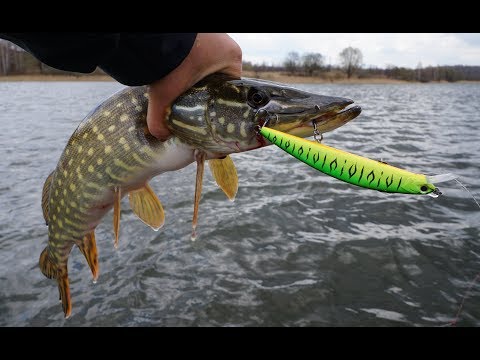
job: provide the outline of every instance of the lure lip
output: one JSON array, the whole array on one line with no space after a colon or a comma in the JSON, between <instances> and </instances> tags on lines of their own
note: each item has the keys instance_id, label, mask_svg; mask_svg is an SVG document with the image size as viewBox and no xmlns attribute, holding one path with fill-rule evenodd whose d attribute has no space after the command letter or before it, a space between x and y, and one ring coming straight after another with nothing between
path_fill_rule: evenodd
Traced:
<instances>
[{"instance_id":1,"label":"lure lip","mask_svg":"<svg viewBox=\"0 0 480 360\"><path fill-rule=\"evenodd\" d=\"M442 195L442 193L439 188L432 184L435 184L449 181L453 180L457 180L458 176L455 175L451 173L444 173L446 174L431 175L427 175L426 177L427 181L435 187L433 191L427 194L435 198L441 195Z\"/></svg>"},{"instance_id":2,"label":"lure lip","mask_svg":"<svg viewBox=\"0 0 480 360\"><path fill-rule=\"evenodd\" d=\"M449 181L454 180L458 178L456 175L449 173L444 173L446 174L432 175L428 175L427 177L427 181L434 184Z\"/></svg>"}]
</instances>

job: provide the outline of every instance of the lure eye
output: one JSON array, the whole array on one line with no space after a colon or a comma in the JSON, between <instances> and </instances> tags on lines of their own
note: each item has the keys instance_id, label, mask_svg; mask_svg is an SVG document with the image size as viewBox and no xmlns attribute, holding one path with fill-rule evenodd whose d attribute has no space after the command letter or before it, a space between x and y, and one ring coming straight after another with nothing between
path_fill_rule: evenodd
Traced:
<instances>
[{"instance_id":1,"label":"lure eye","mask_svg":"<svg viewBox=\"0 0 480 360\"><path fill-rule=\"evenodd\" d=\"M251 105L256 108L257 108L264 105L269 102L269 96L268 98L267 94L262 91L256 89L252 89L248 95L248 100L250 104Z\"/></svg>"},{"instance_id":2,"label":"lure eye","mask_svg":"<svg viewBox=\"0 0 480 360\"><path fill-rule=\"evenodd\" d=\"M426 185L422 185L420 188L421 192L425 192L428 191L428 187Z\"/></svg>"}]
</instances>

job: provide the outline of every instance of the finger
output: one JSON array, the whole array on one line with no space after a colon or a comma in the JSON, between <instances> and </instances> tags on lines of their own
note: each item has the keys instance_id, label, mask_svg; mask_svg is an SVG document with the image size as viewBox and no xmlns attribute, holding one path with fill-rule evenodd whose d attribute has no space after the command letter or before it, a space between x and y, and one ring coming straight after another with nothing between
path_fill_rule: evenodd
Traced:
<instances>
[{"instance_id":1,"label":"finger","mask_svg":"<svg viewBox=\"0 0 480 360\"><path fill-rule=\"evenodd\" d=\"M149 102L147 110L147 125L149 130L151 134L160 140L164 141L170 137L171 133L166 124L165 120L169 114L170 108L169 104L165 102L165 98L162 94L161 90L154 86L150 86L148 91L149 95Z\"/></svg>"}]
</instances>

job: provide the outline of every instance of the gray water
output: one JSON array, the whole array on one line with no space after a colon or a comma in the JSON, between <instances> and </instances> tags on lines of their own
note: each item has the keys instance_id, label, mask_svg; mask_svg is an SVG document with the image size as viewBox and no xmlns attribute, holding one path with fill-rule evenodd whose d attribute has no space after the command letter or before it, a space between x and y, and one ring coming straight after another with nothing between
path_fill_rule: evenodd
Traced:
<instances>
[{"instance_id":1,"label":"gray water","mask_svg":"<svg viewBox=\"0 0 480 360\"><path fill-rule=\"evenodd\" d=\"M40 83L4 83L0 85L0 326L444 326L454 319L463 298L480 269L480 210L469 195L454 181L438 185L445 195L436 199L426 196L392 195L355 187L322 174L272 146L233 156L239 175L239 190L235 202L228 201L207 171L201 203L197 242L190 242L195 172L195 165L153 178L152 185L162 202L166 213L166 225L158 232L154 232L135 217L123 198L120 247L114 251L111 211L96 230L101 275L96 285L92 283L89 269L78 249L73 249L69 263L73 316L64 320L55 281L44 278L38 267L38 258L47 241L47 228L44 224L40 203L43 182L55 165L69 137L83 117L102 100L123 86L116 83ZM474 194L480 195L480 84L413 84L409 85L295 85L314 92L351 98L364 109L358 119L326 135L323 143L416 172L430 174L455 173ZM475 283L468 294L457 326L480 326L480 284Z\"/></svg>"}]
</instances>

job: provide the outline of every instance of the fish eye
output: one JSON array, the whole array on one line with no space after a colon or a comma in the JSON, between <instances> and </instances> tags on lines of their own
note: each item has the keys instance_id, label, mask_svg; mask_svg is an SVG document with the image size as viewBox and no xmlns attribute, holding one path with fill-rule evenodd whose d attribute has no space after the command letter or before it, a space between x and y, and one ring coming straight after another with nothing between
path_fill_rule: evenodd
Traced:
<instances>
[{"instance_id":1,"label":"fish eye","mask_svg":"<svg viewBox=\"0 0 480 360\"><path fill-rule=\"evenodd\" d=\"M257 104L259 104L263 101L263 97L262 94L258 93L254 93L252 97L252 101Z\"/></svg>"},{"instance_id":2,"label":"fish eye","mask_svg":"<svg viewBox=\"0 0 480 360\"><path fill-rule=\"evenodd\" d=\"M424 192L428 191L428 187L426 185L422 185L420 188L421 191Z\"/></svg>"},{"instance_id":3,"label":"fish eye","mask_svg":"<svg viewBox=\"0 0 480 360\"><path fill-rule=\"evenodd\" d=\"M248 100L251 106L258 108L259 107L266 104L269 100L269 98L266 93L257 89L251 89L248 95Z\"/></svg>"}]
</instances>

